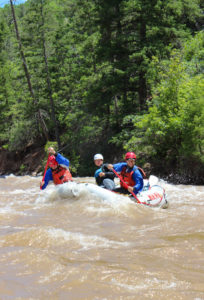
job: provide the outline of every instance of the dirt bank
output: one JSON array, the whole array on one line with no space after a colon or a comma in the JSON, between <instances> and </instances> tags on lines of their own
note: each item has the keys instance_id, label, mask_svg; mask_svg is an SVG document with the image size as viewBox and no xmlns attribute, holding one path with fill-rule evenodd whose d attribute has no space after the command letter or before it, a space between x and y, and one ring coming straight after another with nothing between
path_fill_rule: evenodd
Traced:
<instances>
[{"instance_id":1,"label":"dirt bank","mask_svg":"<svg viewBox=\"0 0 204 300\"><path fill-rule=\"evenodd\" d=\"M11 152L2 148L0 148L0 175L7 175L11 174L18 175L36 175L43 170L43 160L45 156L44 148L43 147L38 145L29 145L22 151L18 151L20 152L15 151Z\"/></svg>"}]
</instances>

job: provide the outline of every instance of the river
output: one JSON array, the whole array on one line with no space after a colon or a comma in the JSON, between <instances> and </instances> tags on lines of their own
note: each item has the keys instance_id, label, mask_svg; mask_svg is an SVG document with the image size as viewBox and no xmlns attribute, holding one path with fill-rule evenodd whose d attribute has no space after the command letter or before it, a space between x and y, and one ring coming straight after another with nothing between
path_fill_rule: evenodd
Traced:
<instances>
[{"instance_id":1,"label":"river","mask_svg":"<svg viewBox=\"0 0 204 300\"><path fill-rule=\"evenodd\" d=\"M77 197L65 196L61 197L56 192L56 187L51 183L44 192L39 189L40 177L23 176L19 177L11 175L0 179L0 296L0 300L15 299L21 300L28 299L72 299L76 300L143 299L190 299L199 300L204 299L204 186L195 186L173 185L161 180L160 184L165 188L169 204L169 209L152 208L129 201L125 201L123 196L105 201L86 194ZM92 177L73 179L78 182L94 182Z\"/></svg>"}]
</instances>

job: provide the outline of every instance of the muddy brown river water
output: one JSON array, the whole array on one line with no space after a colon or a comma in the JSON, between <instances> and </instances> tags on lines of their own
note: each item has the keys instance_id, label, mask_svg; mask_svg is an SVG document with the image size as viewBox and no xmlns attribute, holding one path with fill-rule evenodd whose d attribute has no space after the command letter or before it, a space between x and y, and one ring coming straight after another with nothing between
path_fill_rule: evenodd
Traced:
<instances>
[{"instance_id":1,"label":"muddy brown river water","mask_svg":"<svg viewBox=\"0 0 204 300\"><path fill-rule=\"evenodd\" d=\"M18 177L12 175L0 179L0 300L15 299L21 300L54 299L94 300L125 299L190 299L199 300L204 299L204 186L171 185L161 180L160 184L165 188L169 204L169 209L151 208L125 200L119 196L117 200L109 198L107 202L87 193L78 197L65 196L60 197L52 183L43 192L39 188L41 177L32 177L28 176ZM74 178L78 182L93 182L93 178Z\"/></svg>"}]
</instances>

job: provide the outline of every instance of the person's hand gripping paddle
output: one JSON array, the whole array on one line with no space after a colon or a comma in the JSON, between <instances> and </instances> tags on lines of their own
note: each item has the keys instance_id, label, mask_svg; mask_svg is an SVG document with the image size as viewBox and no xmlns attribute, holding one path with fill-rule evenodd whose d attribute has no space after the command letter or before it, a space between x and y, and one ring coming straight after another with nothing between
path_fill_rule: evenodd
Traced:
<instances>
[{"instance_id":1,"label":"person's hand gripping paddle","mask_svg":"<svg viewBox=\"0 0 204 300\"><path fill-rule=\"evenodd\" d=\"M126 189L128 190L128 186L120 175L112 168L112 170L115 174L120 180L123 184ZM129 191L132 195L132 196L138 201L136 202L141 204L140 200L138 198L135 194L134 192L130 191Z\"/></svg>"}]
</instances>

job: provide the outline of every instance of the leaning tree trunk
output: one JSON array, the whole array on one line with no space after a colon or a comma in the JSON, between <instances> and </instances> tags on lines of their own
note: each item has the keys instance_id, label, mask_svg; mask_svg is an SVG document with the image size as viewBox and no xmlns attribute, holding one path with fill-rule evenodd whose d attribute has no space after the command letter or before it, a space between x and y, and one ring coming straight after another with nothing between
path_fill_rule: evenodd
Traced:
<instances>
[{"instance_id":1,"label":"leaning tree trunk","mask_svg":"<svg viewBox=\"0 0 204 300\"><path fill-rule=\"evenodd\" d=\"M147 90L146 75L146 71L143 71L142 69L143 59L142 57L139 63L140 64L139 79L139 89L138 87L139 100L140 110L142 110L144 109L147 96ZM141 47L143 47L145 46L146 36L146 24L144 20L142 18L140 21L140 43Z\"/></svg>"},{"instance_id":2,"label":"leaning tree trunk","mask_svg":"<svg viewBox=\"0 0 204 300\"><path fill-rule=\"evenodd\" d=\"M18 29L17 21L15 16L15 12L12 0L10 0L11 9L14 23L16 34L17 39L18 41L19 49L22 61L25 74L28 86L29 91L33 100L35 107L37 107L37 100L34 93L31 82L30 76L27 65L25 57L22 46L21 40ZM37 112L38 123L39 123L47 140L49 140L48 131L44 120L42 115L41 114L40 109L38 109Z\"/></svg>"},{"instance_id":3,"label":"leaning tree trunk","mask_svg":"<svg viewBox=\"0 0 204 300\"><path fill-rule=\"evenodd\" d=\"M44 28L42 31L42 36L43 52L44 60L45 64L46 76L47 83L49 96L51 109L51 115L53 122L55 126L55 135L58 145L58 149L60 149L61 145L60 141L60 137L58 127L58 123L56 117L54 105L54 100L52 96L52 88L51 83L49 70L48 65L47 54L45 41ZM44 26L44 21L43 8L43 4L41 0L41 12L42 22L42 26Z\"/></svg>"}]
</instances>

